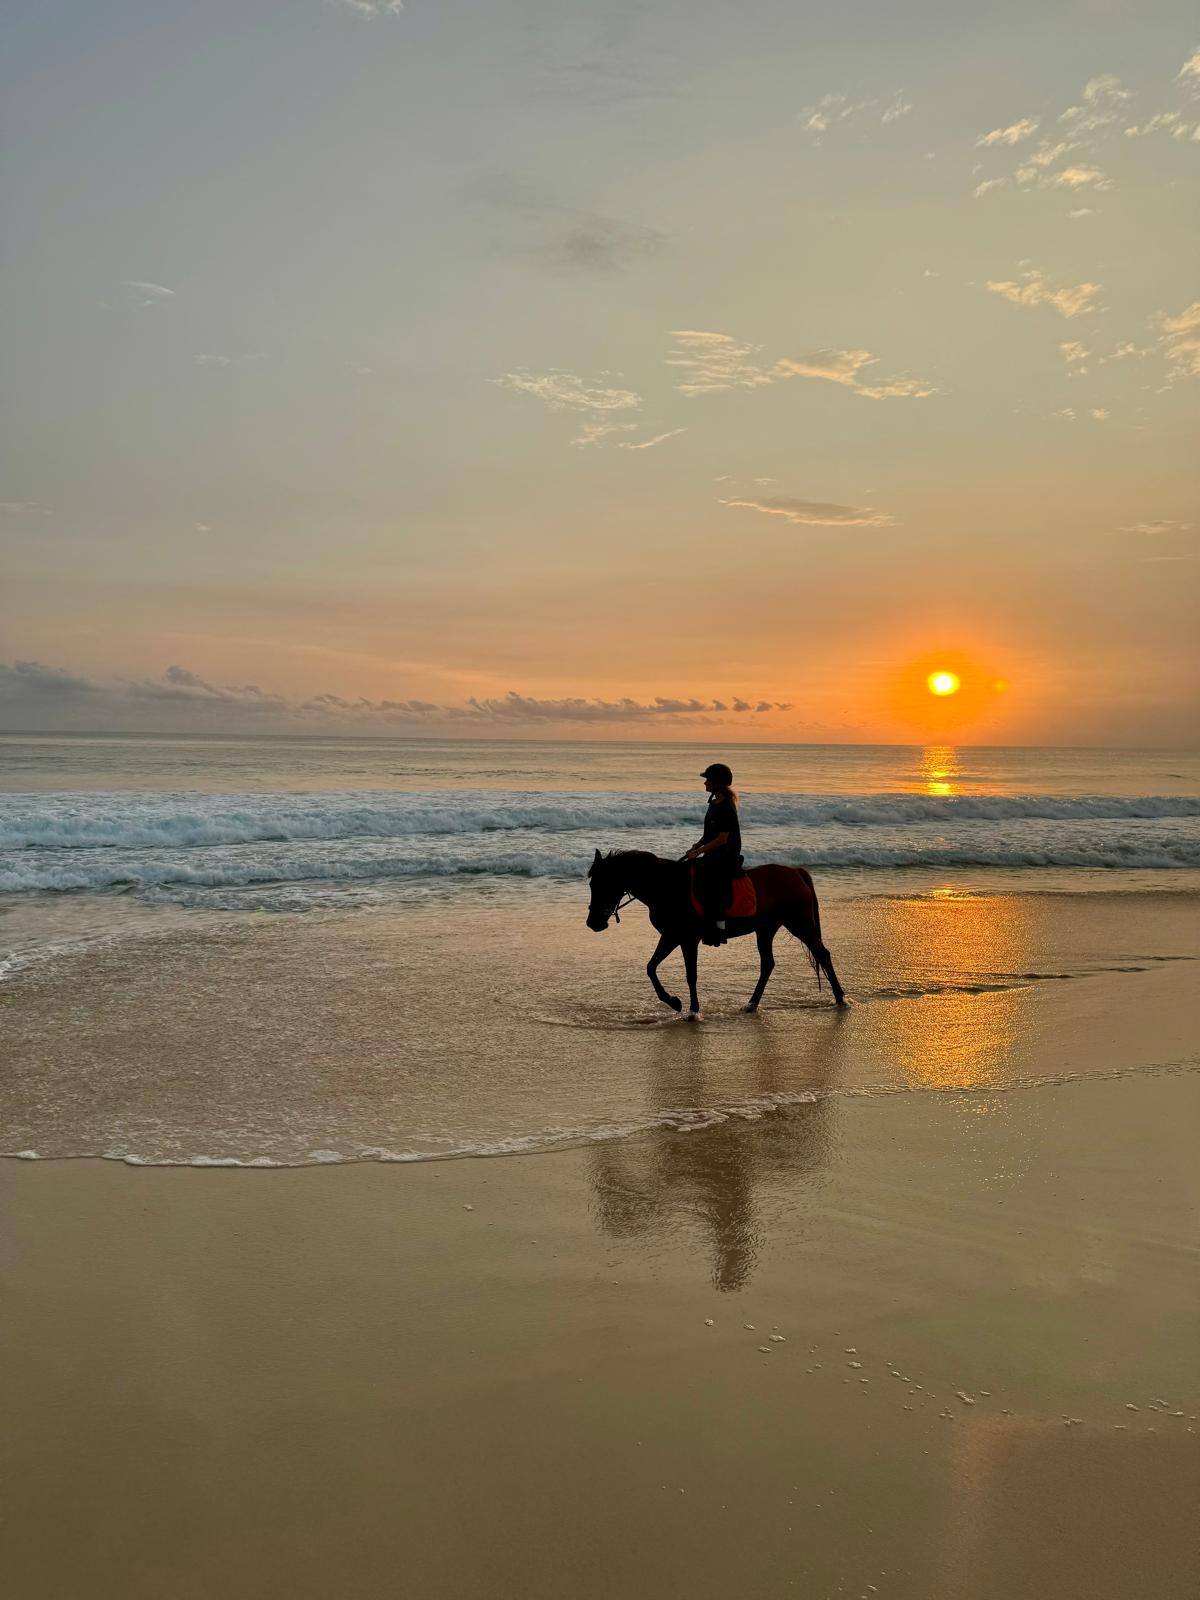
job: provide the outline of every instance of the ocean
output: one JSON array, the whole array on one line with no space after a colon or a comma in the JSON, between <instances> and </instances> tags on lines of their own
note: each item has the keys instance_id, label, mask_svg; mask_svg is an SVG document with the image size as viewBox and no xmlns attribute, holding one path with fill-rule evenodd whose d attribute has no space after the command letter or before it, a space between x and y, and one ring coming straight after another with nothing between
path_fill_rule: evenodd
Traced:
<instances>
[{"instance_id":1,"label":"ocean","mask_svg":"<svg viewBox=\"0 0 1200 1600\"><path fill-rule=\"evenodd\" d=\"M579 743L572 742L0 736L0 990L9 1042L0 1151L31 1157L96 1154L134 1162L285 1164L481 1155L627 1137L649 1127L689 1127L852 1094L999 1088L1028 1080L1031 1038L1065 1025L1061 995L1074 982L1079 1003L1122 1010L1193 961L1200 872L1200 756L1163 751ZM657 1004L643 975L653 936L637 906L601 939L585 930L586 871L595 849L640 848L676 858L698 836L704 801L699 771L713 758L730 760L741 797L747 865L770 860L810 867L821 899L825 936L855 1006L840 1024L787 935L759 1018L740 1014L758 966L751 940L702 957L703 1024L681 1022ZM1061 1073L1177 1067L1191 1058L1185 1041L1145 1062L1120 1027L1100 1027L1110 1044L1084 1059L1064 1044ZM676 956L662 970L668 984L681 982Z\"/></svg>"}]
</instances>

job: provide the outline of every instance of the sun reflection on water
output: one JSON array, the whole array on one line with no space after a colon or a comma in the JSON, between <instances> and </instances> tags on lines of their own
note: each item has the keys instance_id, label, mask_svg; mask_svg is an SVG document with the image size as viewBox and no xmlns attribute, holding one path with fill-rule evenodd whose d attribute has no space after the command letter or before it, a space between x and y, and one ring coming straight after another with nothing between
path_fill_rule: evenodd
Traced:
<instances>
[{"instance_id":1,"label":"sun reflection on water","mask_svg":"<svg viewBox=\"0 0 1200 1600\"><path fill-rule=\"evenodd\" d=\"M920 778L926 793L932 796L953 796L961 791L961 767L956 749L949 745L929 745L922 750L920 765Z\"/></svg>"}]
</instances>

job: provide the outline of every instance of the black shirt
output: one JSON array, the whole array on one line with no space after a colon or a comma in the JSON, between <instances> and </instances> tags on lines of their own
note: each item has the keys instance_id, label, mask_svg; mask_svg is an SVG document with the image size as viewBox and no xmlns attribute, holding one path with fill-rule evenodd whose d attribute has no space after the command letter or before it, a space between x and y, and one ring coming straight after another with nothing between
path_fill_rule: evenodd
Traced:
<instances>
[{"instance_id":1,"label":"black shirt","mask_svg":"<svg viewBox=\"0 0 1200 1600\"><path fill-rule=\"evenodd\" d=\"M714 865L720 864L734 870L741 866L742 848L738 810L733 801L723 796L713 795L709 800L704 819L702 842L706 842L725 832L729 835L727 843L718 850L706 852L704 859Z\"/></svg>"}]
</instances>

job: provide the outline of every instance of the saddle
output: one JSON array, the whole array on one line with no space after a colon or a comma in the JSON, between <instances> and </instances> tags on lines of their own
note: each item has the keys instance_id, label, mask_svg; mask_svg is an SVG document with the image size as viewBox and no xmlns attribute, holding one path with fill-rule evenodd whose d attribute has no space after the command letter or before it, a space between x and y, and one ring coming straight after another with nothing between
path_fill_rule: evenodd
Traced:
<instances>
[{"instance_id":1,"label":"saddle","mask_svg":"<svg viewBox=\"0 0 1200 1600\"><path fill-rule=\"evenodd\" d=\"M748 874L742 873L732 879L732 898L724 913L725 919L752 919L756 912L756 894L753 883ZM698 916L705 916L704 908L696 893L695 878L696 869L694 863L689 870L689 882L693 909Z\"/></svg>"}]
</instances>

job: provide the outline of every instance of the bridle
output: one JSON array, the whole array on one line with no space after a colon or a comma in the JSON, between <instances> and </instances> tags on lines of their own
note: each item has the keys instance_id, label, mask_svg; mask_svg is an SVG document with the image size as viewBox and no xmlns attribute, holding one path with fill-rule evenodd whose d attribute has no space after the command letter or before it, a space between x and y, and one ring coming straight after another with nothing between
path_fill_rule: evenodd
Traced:
<instances>
[{"instance_id":1,"label":"bridle","mask_svg":"<svg viewBox=\"0 0 1200 1600\"><path fill-rule=\"evenodd\" d=\"M620 910L636 900L637 896L630 892L626 892L623 898L618 900L610 915L617 924L621 923L619 914Z\"/></svg>"}]
</instances>

